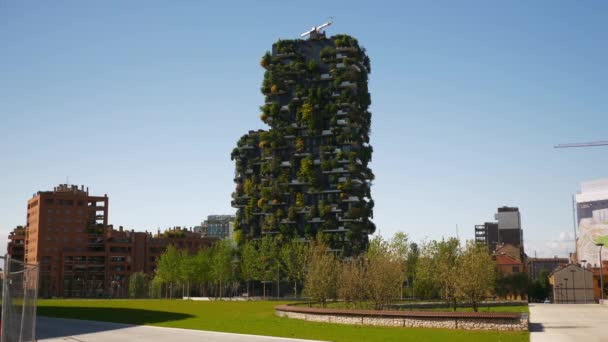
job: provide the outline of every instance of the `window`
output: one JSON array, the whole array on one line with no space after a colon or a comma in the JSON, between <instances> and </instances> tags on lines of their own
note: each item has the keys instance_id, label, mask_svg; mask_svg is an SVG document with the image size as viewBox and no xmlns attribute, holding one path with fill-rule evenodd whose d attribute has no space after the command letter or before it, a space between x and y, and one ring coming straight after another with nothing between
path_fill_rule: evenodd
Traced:
<instances>
[{"instance_id":1,"label":"window","mask_svg":"<svg viewBox=\"0 0 608 342\"><path fill-rule=\"evenodd\" d=\"M520 272L519 267L520 266L513 266L512 268L512 272L514 273L518 273Z\"/></svg>"}]
</instances>

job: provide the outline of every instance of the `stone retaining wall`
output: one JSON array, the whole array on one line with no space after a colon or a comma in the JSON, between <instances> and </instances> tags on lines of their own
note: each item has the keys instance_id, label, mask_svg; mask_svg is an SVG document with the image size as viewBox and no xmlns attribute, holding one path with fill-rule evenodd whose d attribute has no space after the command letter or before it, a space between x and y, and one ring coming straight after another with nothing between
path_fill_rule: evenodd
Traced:
<instances>
[{"instance_id":1,"label":"stone retaining wall","mask_svg":"<svg viewBox=\"0 0 608 342\"><path fill-rule=\"evenodd\" d=\"M279 316L318 322L361 325L438 328L473 330L528 331L528 314L511 313L457 312L411 311L406 312L400 311L355 310L329 309L301 307L288 305L275 306L275 313Z\"/></svg>"}]
</instances>

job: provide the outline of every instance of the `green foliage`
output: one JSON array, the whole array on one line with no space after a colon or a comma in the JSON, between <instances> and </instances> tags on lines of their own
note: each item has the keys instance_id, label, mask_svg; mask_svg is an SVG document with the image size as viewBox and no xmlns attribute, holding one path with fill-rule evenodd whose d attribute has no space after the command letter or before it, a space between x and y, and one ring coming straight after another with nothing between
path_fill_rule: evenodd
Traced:
<instances>
[{"instance_id":1,"label":"green foliage","mask_svg":"<svg viewBox=\"0 0 608 342\"><path fill-rule=\"evenodd\" d=\"M309 297L314 301L320 302L324 308L328 300L336 297L337 274L336 272L338 262L333 253L328 253L326 245L319 242L313 244L309 253L310 259L304 285L304 294Z\"/></svg>"},{"instance_id":2,"label":"green foliage","mask_svg":"<svg viewBox=\"0 0 608 342\"><path fill-rule=\"evenodd\" d=\"M129 298L145 298L148 293L148 286L147 281L146 274L142 272L136 272L131 274L129 278L128 288Z\"/></svg>"},{"instance_id":3,"label":"green foliage","mask_svg":"<svg viewBox=\"0 0 608 342\"><path fill-rule=\"evenodd\" d=\"M286 275L287 280L294 284L294 296L297 297L298 291L297 284L303 282L306 274L306 269L308 262L308 254L309 248L307 243L299 241L293 240L282 246L280 250L281 268L282 272Z\"/></svg>"},{"instance_id":4,"label":"green foliage","mask_svg":"<svg viewBox=\"0 0 608 342\"><path fill-rule=\"evenodd\" d=\"M460 295L471 303L474 311L478 311L479 302L481 301L491 293L494 284L495 276L495 266L491 257L488 253L486 246L470 242L467 247L461 258L460 269L460 277L458 277L458 291Z\"/></svg>"}]
</instances>

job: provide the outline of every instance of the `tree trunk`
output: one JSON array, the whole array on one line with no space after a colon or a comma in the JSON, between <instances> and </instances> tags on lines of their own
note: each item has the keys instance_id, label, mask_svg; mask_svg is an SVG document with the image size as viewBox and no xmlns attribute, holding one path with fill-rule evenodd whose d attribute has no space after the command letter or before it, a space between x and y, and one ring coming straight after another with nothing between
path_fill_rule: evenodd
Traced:
<instances>
[{"instance_id":1,"label":"tree trunk","mask_svg":"<svg viewBox=\"0 0 608 342\"><path fill-rule=\"evenodd\" d=\"M266 284L267 283L263 282L263 298L265 301L266 297Z\"/></svg>"},{"instance_id":2,"label":"tree trunk","mask_svg":"<svg viewBox=\"0 0 608 342\"><path fill-rule=\"evenodd\" d=\"M294 281L294 298L297 298L297 281Z\"/></svg>"}]
</instances>

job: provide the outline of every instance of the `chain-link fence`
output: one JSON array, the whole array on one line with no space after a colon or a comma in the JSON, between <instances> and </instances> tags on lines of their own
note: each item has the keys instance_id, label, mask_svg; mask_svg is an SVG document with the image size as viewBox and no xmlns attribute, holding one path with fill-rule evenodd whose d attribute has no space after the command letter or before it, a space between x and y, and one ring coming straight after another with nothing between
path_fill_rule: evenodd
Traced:
<instances>
[{"instance_id":1,"label":"chain-link fence","mask_svg":"<svg viewBox=\"0 0 608 342\"><path fill-rule=\"evenodd\" d=\"M2 302L0 322L1 323L0 342L18 342L35 341L36 319L36 311L38 276L39 269L37 265L27 264L17 260L11 260L10 256L0 257L4 264L1 274L2 279Z\"/></svg>"}]
</instances>

